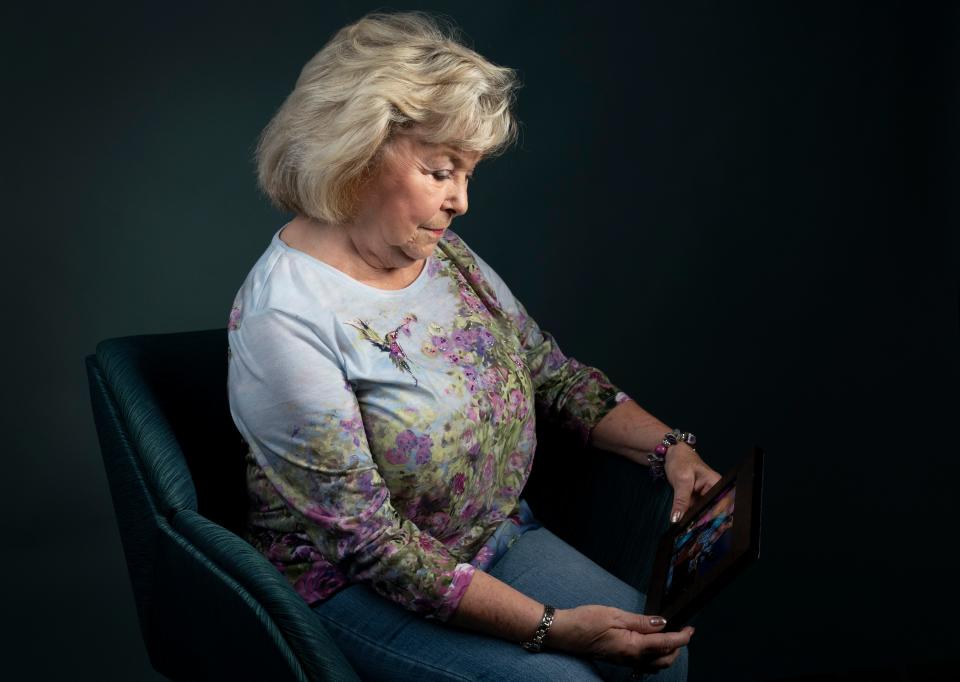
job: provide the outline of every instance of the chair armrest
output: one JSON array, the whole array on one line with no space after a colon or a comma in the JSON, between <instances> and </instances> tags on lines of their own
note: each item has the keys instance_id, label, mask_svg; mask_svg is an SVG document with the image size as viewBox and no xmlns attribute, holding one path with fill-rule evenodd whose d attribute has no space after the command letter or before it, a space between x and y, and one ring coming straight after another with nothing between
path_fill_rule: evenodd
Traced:
<instances>
[{"instance_id":1,"label":"chair armrest","mask_svg":"<svg viewBox=\"0 0 960 682\"><path fill-rule=\"evenodd\" d=\"M186 509L179 512L172 518L172 525L179 532L212 562L244 588L259 604L279 630L311 680L329 680L360 681L358 677L320 620L279 571L248 543L230 531L210 521L193 510Z\"/></svg>"}]
</instances>

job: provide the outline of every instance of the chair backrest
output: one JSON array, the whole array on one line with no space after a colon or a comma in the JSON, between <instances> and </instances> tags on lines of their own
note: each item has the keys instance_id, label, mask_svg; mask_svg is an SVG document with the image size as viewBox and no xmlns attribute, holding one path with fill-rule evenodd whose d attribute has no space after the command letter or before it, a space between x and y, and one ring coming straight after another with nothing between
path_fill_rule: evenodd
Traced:
<instances>
[{"instance_id":1,"label":"chair backrest","mask_svg":"<svg viewBox=\"0 0 960 682\"><path fill-rule=\"evenodd\" d=\"M356 675L319 621L283 577L263 556L241 538L246 515L245 446L230 416L227 394L227 329L202 331L125 337L102 341L86 360L94 416L133 589L143 638L155 669L175 679L237 677L241 679L356 680Z\"/></svg>"},{"instance_id":2,"label":"chair backrest","mask_svg":"<svg viewBox=\"0 0 960 682\"><path fill-rule=\"evenodd\" d=\"M97 360L118 401L126 405L137 418L132 435L143 450L143 460L162 512L167 516L182 509L192 509L214 522L234 532L242 531L246 510L244 445L231 417L227 400L227 341L225 328L202 331L117 338L104 341L97 346Z\"/></svg>"}]
</instances>

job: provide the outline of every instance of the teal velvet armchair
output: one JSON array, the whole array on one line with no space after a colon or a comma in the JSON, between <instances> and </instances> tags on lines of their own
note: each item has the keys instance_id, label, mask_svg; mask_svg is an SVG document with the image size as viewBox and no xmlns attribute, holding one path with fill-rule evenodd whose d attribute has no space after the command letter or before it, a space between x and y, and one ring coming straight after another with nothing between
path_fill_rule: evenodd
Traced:
<instances>
[{"instance_id":1,"label":"teal velvet armchair","mask_svg":"<svg viewBox=\"0 0 960 682\"><path fill-rule=\"evenodd\" d=\"M94 418L134 595L141 633L154 669L171 679L298 680L355 680L359 678L320 621L274 566L241 538L246 508L244 445L230 415L227 397L227 329L105 339L85 358ZM538 423L538 448L533 470L523 494L540 520L551 530L618 577L645 591L656 540L667 526L672 494L668 484L650 479L644 468L608 452L580 448L570 437Z\"/></svg>"}]
</instances>

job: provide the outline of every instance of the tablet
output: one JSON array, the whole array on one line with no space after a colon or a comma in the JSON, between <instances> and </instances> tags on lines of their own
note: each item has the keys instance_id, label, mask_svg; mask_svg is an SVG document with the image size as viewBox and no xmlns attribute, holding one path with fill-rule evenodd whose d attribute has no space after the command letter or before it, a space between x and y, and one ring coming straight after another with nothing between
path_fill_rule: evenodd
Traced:
<instances>
[{"instance_id":1,"label":"tablet","mask_svg":"<svg viewBox=\"0 0 960 682\"><path fill-rule=\"evenodd\" d=\"M697 504L690 507L682 518L665 533L659 543L649 585L645 613L663 616L667 621L666 630L678 631L716 594L748 565L759 557L763 453L759 447L754 447L737 468L724 475Z\"/></svg>"}]
</instances>

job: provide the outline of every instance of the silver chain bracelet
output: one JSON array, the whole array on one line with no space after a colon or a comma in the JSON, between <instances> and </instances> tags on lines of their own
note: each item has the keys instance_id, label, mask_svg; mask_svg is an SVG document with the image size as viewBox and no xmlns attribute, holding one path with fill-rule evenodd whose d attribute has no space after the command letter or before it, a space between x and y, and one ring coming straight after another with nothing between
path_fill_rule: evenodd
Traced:
<instances>
[{"instance_id":1,"label":"silver chain bracelet","mask_svg":"<svg viewBox=\"0 0 960 682\"><path fill-rule=\"evenodd\" d=\"M555 609L553 606L546 604L542 618L532 639L527 641L521 642L523 648L529 652L536 653L540 652L548 631L554 620Z\"/></svg>"}]
</instances>

